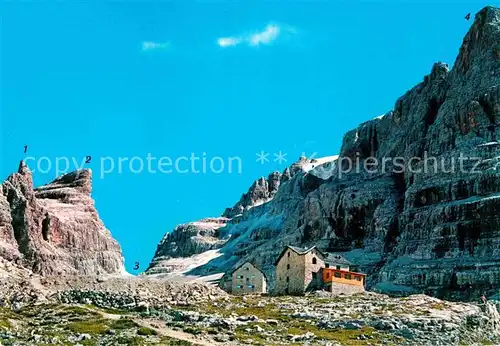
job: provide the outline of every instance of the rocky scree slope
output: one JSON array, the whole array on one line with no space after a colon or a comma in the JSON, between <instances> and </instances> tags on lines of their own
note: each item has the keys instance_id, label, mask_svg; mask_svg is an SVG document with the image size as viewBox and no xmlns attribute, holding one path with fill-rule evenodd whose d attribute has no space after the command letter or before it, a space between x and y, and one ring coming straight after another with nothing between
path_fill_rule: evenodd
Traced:
<instances>
[{"instance_id":1,"label":"rocky scree slope","mask_svg":"<svg viewBox=\"0 0 500 346\"><path fill-rule=\"evenodd\" d=\"M313 167L310 161L302 160L282 174L274 173L267 179L259 179L235 206L225 211L226 224L216 230L219 238L226 241L222 244L217 242L218 256L189 273L202 275L224 271L248 259L264 269L272 288L274 279L274 262L284 245L317 246L324 250L340 252L369 275L367 285L382 292L424 292L442 297L461 299L476 298L479 294L494 295L500 286L500 13L499 8L487 7L478 13L464 40L452 70L445 63L436 63L422 82L407 92L396 101L394 109L382 116L362 124L344 136L339 160ZM347 169L344 158L359 159L361 167L366 160L378 159L379 167L368 172L362 169L339 174L339 169ZM180 257L193 254L175 250L161 261L153 260L148 273L159 273L167 257ZM427 170L423 170L425 157L435 157L437 165L427 162ZM158 249L157 254L171 245L164 241ZM389 158L385 171L380 168L383 158ZM461 156L479 159L462 160L462 170L458 161ZM407 165L399 170L395 158ZM450 172L453 159L455 171Z\"/></svg>"},{"instance_id":2,"label":"rocky scree slope","mask_svg":"<svg viewBox=\"0 0 500 346\"><path fill-rule=\"evenodd\" d=\"M308 166L314 166L317 162L303 157L282 173L273 171L267 178L262 177L254 182L247 192L243 194L239 201L232 207L226 209L221 217L203 219L198 221L179 225L171 232L167 233L160 242L150 265L146 273L150 275L156 274L181 272L201 261L203 263L213 258L209 251L220 249L227 244L228 240L238 238L238 234L233 234L232 229L228 222L234 223L241 218L243 214L253 208L264 204L272 200L278 191L281 184L289 180L297 173L303 171ZM191 260L184 261L177 260L206 252L206 260L200 256Z\"/></svg>"},{"instance_id":3,"label":"rocky scree slope","mask_svg":"<svg viewBox=\"0 0 500 346\"><path fill-rule=\"evenodd\" d=\"M120 246L105 227L98 215L91 197L91 170L81 170L61 176L48 185L34 189L32 175L28 167L22 161L18 172L9 176L7 180L0 186L0 258L13 261L37 274L48 275L70 274L75 275L121 274L125 272Z\"/></svg>"},{"instance_id":4,"label":"rocky scree slope","mask_svg":"<svg viewBox=\"0 0 500 346\"><path fill-rule=\"evenodd\" d=\"M324 292L306 297L279 297L231 296L214 292L215 287L206 286L197 288L163 287L164 295L148 299L145 293L153 287L144 280L136 280L144 294L130 296L127 292L133 287L100 291L78 291L64 292L56 296L65 304L46 301L42 304L13 304L12 309L0 307L0 342L4 345L236 345L368 345L491 345L500 342L500 316L493 301L481 305L457 302L448 302L422 295L414 295L403 298L391 298L385 295L368 292L349 296L331 297ZM125 283L130 285L134 279L127 279ZM158 289L164 281L158 279ZM183 301L177 301L179 295Z\"/></svg>"}]
</instances>

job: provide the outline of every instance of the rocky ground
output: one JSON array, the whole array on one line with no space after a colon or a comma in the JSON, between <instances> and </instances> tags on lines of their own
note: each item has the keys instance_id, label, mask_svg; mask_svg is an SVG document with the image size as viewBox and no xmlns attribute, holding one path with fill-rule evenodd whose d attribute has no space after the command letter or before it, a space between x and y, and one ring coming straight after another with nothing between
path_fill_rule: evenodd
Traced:
<instances>
[{"instance_id":1,"label":"rocky ground","mask_svg":"<svg viewBox=\"0 0 500 346\"><path fill-rule=\"evenodd\" d=\"M12 266L11 271L17 273L17 280L6 281L4 276L0 282L0 345L247 345L489 345L500 344L500 303L491 301L486 304L449 302L422 295L396 298L369 292L350 295L331 295L325 292L319 292L305 297L231 296L216 287L200 283L179 283L145 277L97 278L73 278L69 277L41 278L33 275L25 276Z\"/></svg>"}]
</instances>

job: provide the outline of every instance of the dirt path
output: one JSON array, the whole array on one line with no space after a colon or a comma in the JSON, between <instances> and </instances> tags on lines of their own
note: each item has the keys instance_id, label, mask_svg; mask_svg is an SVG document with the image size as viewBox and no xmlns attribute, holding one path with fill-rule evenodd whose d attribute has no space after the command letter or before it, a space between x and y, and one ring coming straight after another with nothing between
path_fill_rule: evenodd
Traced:
<instances>
[{"instance_id":1,"label":"dirt path","mask_svg":"<svg viewBox=\"0 0 500 346\"><path fill-rule=\"evenodd\" d=\"M146 327L155 330L159 335L169 337L180 340L189 342L194 345L201 346L212 346L217 345L222 346L229 345L231 344L225 343L221 343L214 340L210 338L201 338L185 332L172 329L165 326L165 322L161 320L157 319L152 319L136 317L131 314L121 315L117 314L113 314L107 313L103 311L98 311L102 316L107 319L115 320L119 319L123 317L128 317L130 318L141 327ZM91 311L95 311L85 306L80 306Z\"/></svg>"},{"instance_id":2,"label":"dirt path","mask_svg":"<svg viewBox=\"0 0 500 346\"><path fill-rule=\"evenodd\" d=\"M180 340L189 342L199 346L228 345L226 344L217 342L212 339L202 339L188 333L176 330L171 329L163 326L165 322L161 320L148 319L140 318L133 318L133 321L140 325L154 330L160 335L169 337Z\"/></svg>"}]
</instances>

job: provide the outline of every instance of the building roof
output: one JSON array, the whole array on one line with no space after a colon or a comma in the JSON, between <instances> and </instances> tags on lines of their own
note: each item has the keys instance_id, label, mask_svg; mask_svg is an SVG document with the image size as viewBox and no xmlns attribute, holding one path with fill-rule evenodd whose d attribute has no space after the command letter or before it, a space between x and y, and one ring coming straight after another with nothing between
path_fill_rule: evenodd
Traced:
<instances>
[{"instance_id":1,"label":"building roof","mask_svg":"<svg viewBox=\"0 0 500 346\"><path fill-rule=\"evenodd\" d=\"M259 271L267 278L265 274L258 266L253 263L249 261L246 261L237 266L233 269L231 270L229 275L232 275L237 270L247 264L249 264L251 265Z\"/></svg>"},{"instance_id":2,"label":"building roof","mask_svg":"<svg viewBox=\"0 0 500 346\"><path fill-rule=\"evenodd\" d=\"M289 248L301 255L305 254L313 250L317 246L314 246L310 248L303 248L295 246L288 246L288 248Z\"/></svg>"},{"instance_id":3,"label":"building roof","mask_svg":"<svg viewBox=\"0 0 500 346\"><path fill-rule=\"evenodd\" d=\"M347 274L351 274L365 276L368 274L358 272L342 270L337 269L333 268L323 268L323 270L326 270L334 272L339 272Z\"/></svg>"},{"instance_id":4,"label":"building roof","mask_svg":"<svg viewBox=\"0 0 500 346\"><path fill-rule=\"evenodd\" d=\"M332 253L326 253L326 254L325 261L324 259L325 264L334 265L332 264L343 265L350 265L348 266L354 265L342 256L338 254Z\"/></svg>"},{"instance_id":5,"label":"building roof","mask_svg":"<svg viewBox=\"0 0 500 346\"><path fill-rule=\"evenodd\" d=\"M283 250L275 262L275 266L276 265L287 250L290 249L295 252L299 255L304 255L310 252L315 249L324 259L326 257L325 254L318 249L317 250L316 246L313 246L309 248L302 248L300 247L287 245Z\"/></svg>"}]
</instances>

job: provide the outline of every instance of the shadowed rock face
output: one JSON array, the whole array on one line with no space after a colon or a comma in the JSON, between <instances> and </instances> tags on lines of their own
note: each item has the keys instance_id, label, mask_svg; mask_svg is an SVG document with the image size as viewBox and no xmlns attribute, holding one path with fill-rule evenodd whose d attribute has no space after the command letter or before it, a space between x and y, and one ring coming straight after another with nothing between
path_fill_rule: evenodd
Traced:
<instances>
[{"instance_id":1,"label":"shadowed rock face","mask_svg":"<svg viewBox=\"0 0 500 346\"><path fill-rule=\"evenodd\" d=\"M227 241L219 234L219 229L225 226L228 219L223 217L218 218L209 218L194 222L178 225L171 233L167 233L159 244L149 268L149 274L156 273L161 273L165 271L165 267L170 267L168 259L186 257L205 252L205 251L218 249Z\"/></svg>"},{"instance_id":2,"label":"shadowed rock face","mask_svg":"<svg viewBox=\"0 0 500 346\"><path fill-rule=\"evenodd\" d=\"M263 268L273 288L275 260L285 245L317 246L324 250L342 252L348 260L360 265L360 269L368 274L367 286L386 292L393 290L425 292L447 298L477 298L479 294L494 294L500 286L500 9L487 6L476 15L474 23L467 34L452 70L445 63L436 63L423 81L400 97L392 110L383 116L362 124L344 136L339 161L323 164L311 170L303 170L299 162L283 173L276 191L271 186L269 178L257 181L235 206L223 215L233 218L220 231L221 235L232 235L220 250L224 257L217 259L218 270L223 271L248 260ZM360 166L376 157L379 165L368 172L363 169L345 172L349 163L341 158L359 159ZM205 267L206 274L217 269L209 263ZM267 199L271 201L261 205L255 201ZM389 159L382 168L384 158Z\"/></svg>"},{"instance_id":3,"label":"shadowed rock face","mask_svg":"<svg viewBox=\"0 0 500 346\"><path fill-rule=\"evenodd\" d=\"M282 180L287 181L291 176L290 172L282 174L279 172L274 172L269 175L267 179L263 177L255 181L246 194L243 194L239 202L231 208L227 208L223 213L223 217L231 218L241 214L245 211L253 207L267 202L272 199L278 190Z\"/></svg>"},{"instance_id":4,"label":"shadowed rock face","mask_svg":"<svg viewBox=\"0 0 500 346\"><path fill-rule=\"evenodd\" d=\"M24 266L42 275L71 274L90 275L120 273L124 272L123 259L120 248L100 219L94 206L94 200L90 197L91 187L91 170L82 170L64 175L51 183L34 190L31 172L25 165L21 164L18 173L13 174L1 185L2 191L0 198L0 255L10 260L16 260Z\"/></svg>"}]
</instances>

